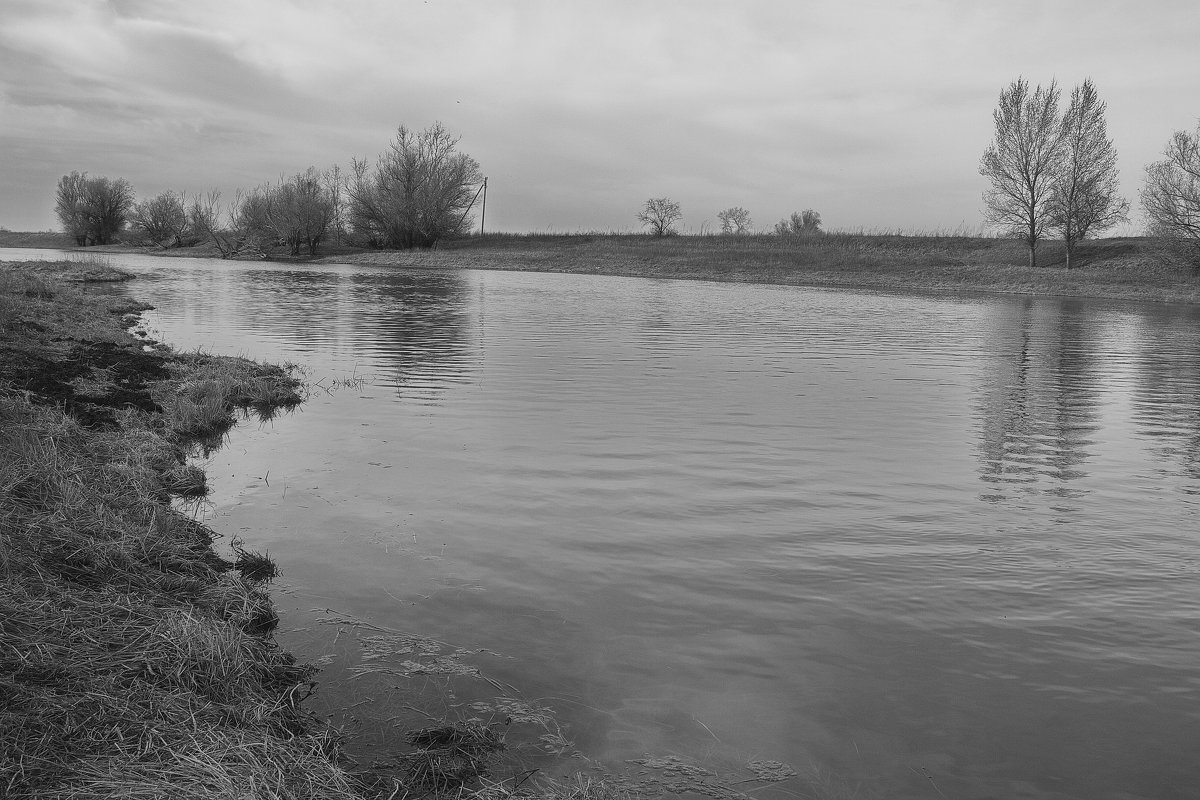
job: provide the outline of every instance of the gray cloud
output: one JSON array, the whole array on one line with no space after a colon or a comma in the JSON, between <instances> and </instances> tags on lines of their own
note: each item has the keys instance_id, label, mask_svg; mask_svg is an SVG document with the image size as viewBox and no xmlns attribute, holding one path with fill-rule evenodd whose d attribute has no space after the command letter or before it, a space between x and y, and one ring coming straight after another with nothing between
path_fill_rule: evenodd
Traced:
<instances>
[{"instance_id":1,"label":"gray cloud","mask_svg":"<svg viewBox=\"0 0 1200 800\"><path fill-rule=\"evenodd\" d=\"M55 224L49 210L56 178L74 168L127 177L144 196L167 188L232 192L288 173L380 153L400 123L420 128L438 119L463 135L462 143L491 177L488 218L512 230L630 229L637 206L650 194L676 197L693 227L730 204L746 205L762 225L801 207L820 208L828 224L850 228L948 228L978 218L978 157L990 138L991 110L1000 89L1018 75L1069 86L1090 75L1109 104L1110 129L1122 158L1126 195L1135 196L1142 165L1155 158L1173 129L1195 125L1200 77L1194 67L1197 24L1189 2L1169 0L1134 7L1118 2L968 4L950 0L813 4L685 2L583 4L456 0L425 3L208 0L120 0L83 4L67 0L0 0L0 225L43 228Z\"/></svg>"}]
</instances>

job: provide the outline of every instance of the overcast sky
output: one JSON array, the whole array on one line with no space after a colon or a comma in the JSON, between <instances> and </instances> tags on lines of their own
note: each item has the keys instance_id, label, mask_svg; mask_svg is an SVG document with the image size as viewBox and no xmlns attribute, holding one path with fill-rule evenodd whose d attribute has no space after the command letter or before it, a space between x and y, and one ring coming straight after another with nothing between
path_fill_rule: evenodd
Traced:
<instances>
[{"instance_id":1,"label":"overcast sky","mask_svg":"<svg viewBox=\"0 0 1200 800\"><path fill-rule=\"evenodd\" d=\"M1001 89L1019 76L1069 89L1091 76L1108 106L1109 131L1119 152L1123 187L1134 208L1144 165L1158 158L1172 131L1195 128L1200 112L1200 4L1195 0L978 2L971 0L772 2L649 0L597 2L489 0L0 0L0 225L15 230L54 229L53 196L57 178L73 170L129 179L141 199L165 190L233 192L316 166L319 170L382 152L401 123L417 130L441 120L489 177L487 228L513 231L634 230L634 214L648 197L668 196L682 203L685 230L712 229L720 209L744 205L760 229L795 210L815 208L830 229L976 230L981 216L979 157L993 135L991 114Z\"/></svg>"}]
</instances>

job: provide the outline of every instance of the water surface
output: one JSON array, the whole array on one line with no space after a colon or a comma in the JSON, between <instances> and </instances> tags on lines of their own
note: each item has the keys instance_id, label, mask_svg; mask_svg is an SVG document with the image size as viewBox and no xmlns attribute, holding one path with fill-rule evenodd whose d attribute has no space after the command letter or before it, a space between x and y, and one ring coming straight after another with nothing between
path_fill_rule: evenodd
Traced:
<instances>
[{"instance_id":1,"label":"water surface","mask_svg":"<svg viewBox=\"0 0 1200 800\"><path fill-rule=\"evenodd\" d=\"M474 659L489 675L552 707L583 754L612 768L648 754L674 754L723 768L753 759L783 760L804 774L773 789L781 796L1012 798L1184 798L1200 787L1200 524L1200 311L1192 307L1012 297L950 299L780 287L488 271L440 272L131 258L132 294L155 304L147 323L172 345L301 363L323 386L299 412L262 428L244 424L209 462L214 529L271 553L285 571L277 593L288 645L327 666L320 701L361 732L358 752L369 758L393 746L390 706L348 677L355 655L319 613L323 608L501 655Z\"/></svg>"}]
</instances>

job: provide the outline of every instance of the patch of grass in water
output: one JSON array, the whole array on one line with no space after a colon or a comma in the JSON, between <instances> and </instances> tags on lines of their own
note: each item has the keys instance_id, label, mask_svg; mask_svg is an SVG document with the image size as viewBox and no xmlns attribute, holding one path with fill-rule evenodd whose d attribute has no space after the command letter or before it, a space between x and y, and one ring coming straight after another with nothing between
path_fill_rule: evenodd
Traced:
<instances>
[{"instance_id":1,"label":"patch of grass in water","mask_svg":"<svg viewBox=\"0 0 1200 800\"><path fill-rule=\"evenodd\" d=\"M244 579L253 583L259 583L269 581L279 576L280 572L275 562L265 553L259 553L246 550L239 545L235 545L235 555L234 568L241 574Z\"/></svg>"},{"instance_id":2,"label":"patch of grass in water","mask_svg":"<svg viewBox=\"0 0 1200 800\"><path fill-rule=\"evenodd\" d=\"M132 273L115 267L107 256L93 253L72 253L66 259L39 261L0 261L7 270L21 274L28 278L38 278L49 281L61 281L71 283L106 283L127 281L137 277ZM4 253L0 249L0 257Z\"/></svg>"},{"instance_id":3,"label":"patch of grass in water","mask_svg":"<svg viewBox=\"0 0 1200 800\"><path fill-rule=\"evenodd\" d=\"M175 439L200 442L204 450L214 449L220 445L225 434L243 417L252 415L260 421L270 420L280 412L295 409L303 400L303 385L291 366L279 367L264 365L242 358L218 356L198 352L174 357L166 366L174 375L151 388L151 395L163 410Z\"/></svg>"}]
</instances>

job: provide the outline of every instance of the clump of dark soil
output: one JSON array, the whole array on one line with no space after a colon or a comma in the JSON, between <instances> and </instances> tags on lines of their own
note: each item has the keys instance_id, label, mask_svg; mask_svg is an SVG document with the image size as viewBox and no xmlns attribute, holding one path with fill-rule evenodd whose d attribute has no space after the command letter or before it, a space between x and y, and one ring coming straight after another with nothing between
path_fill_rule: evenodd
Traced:
<instances>
[{"instance_id":1,"label":"clump of dark soil","mask_svg":"<svg viewBox=\"0 0 1200 800\"><path fill-rule=\"evenodd\" d=\"M81 341L72 343L64 357L51 357L10 345L0 347L0 361L10 385L16 390L36 395L40 404L57 406L87 428L110 428L116 425L115 412L122 408L132 408L151 413L161 412L161 407L152 399L149 383L169 378L168 359L158 352L104 342Z\"/></svg>"}]
</instances>

